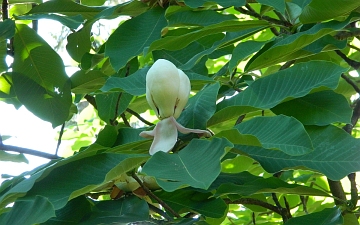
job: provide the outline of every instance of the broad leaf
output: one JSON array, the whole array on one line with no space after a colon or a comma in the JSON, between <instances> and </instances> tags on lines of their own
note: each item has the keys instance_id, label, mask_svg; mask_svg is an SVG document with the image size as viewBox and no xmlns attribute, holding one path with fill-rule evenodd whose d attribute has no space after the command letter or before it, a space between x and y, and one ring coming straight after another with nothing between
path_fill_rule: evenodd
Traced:
<instances>
[{"instance_id":1,"label":"broad leaf","mask_svg":"<svg viewBox=\"0 0 360 225\"><path fill-rule=\"evenodd\" d=\"M160 8L154 8L130 20L126 21L119 26L109 38L106 44L105 55L109 56L111 64L116 71L124 67L127 62L133 57L143 53L144 49L150 45L154 41L161 37L161 31L167 24L164 15L164 11Z\"/></svg>"},{"instance_id":2,"label":"broad leaf","mask_svg":"<svg viewBox=\"0 0 360 225\"><path fill-rule=\"evenodd\" d=\"M350 173L360 170L360 157L356 149L360 148L360 142L341 129L330 125L331 126L321 127L311 126L307 127L307 131L313 143L314 151L302 156L290 156L280 151L264 149L264 148L248 146L243 146L237 145L236 148L244 152L261 164L266 171L273 173L291 168L306 169L311 169L322 173L332 180L339 180Z\"/></svg>"},{"instance_id":3,"label":"broad leaf","mask_svg":"<svg viewBox=\"0 0 360 225\"><path fill-rule=\"evenodd\" d=\"M233 145L225 139L214 138L216 139L208 140L200 140L194 139L183 149L179 153L171 154L160 152L155 153L144 166L142 172L150 176L154 176L156 179L158 184L166 191L170 192L183 187L190 186L197 188L207 189L219 174L221 169L220 160L225 152L225 148Z\"/></svg>"},{"instance_id":4,"label":"broad leaf","mask_svg":"<svg viewBox=\"0 0 360 225\"><path fill-rule=\"evenodd\" d=\"M179 123L188 128L205 129L207 121L209 120L214 113L216 109L215 103L217 98L218 91L220 87L219 83L209 85L200 91L194 96L190 98L188 104L185 109L177 120Z\"/></svg>"},{"instance_id":5,"label":"broad leaf","mask_svg":"<svg viewBox=\"0 0 360 225\"><path fill-rule=\"evenodd\" d=\"M256 117L252 119L239 124L234 127L238 129L241 134L250 134L255 136L260 142L263 147L269 149L276 149L293 156L307 154L313 150L312 143L306 131L301 123L297 120L291 117L281 115L273 117Z\"/></svg>"},{"instance_id":6,"label":"broad leaf","mask_svg":"<svg viewBox=\"0 0 360 225\"><path fill-rule=\"evenodd\" d=\"M242 114L261 109L268 109L273 107L288 98L297 98L305 96L312 90L316 88L323 87L334 89L337 87L340 75L347 70L333 63L323 61L313 61L309 62L296 64L292 67L285 70L282 70L268 76L258 79L248 86L249 87L237 95L227 100L223 101L217 105L217 111L213 117L209 120L208 124L210 126Z\"/></svg>"},{"instance_id":7,"label":"broad leaf","mask_svg":"<svg viewBox=\"0 0 360 225\"><path fill-rule=\"evenodd\" d=\"M100 71L98 70L92 70L87 72L83 70L80 70L76 72L70 77L71 83L71 88L73 93L80 94L85 94L93 92L101 88L105 83L108 77Z\"/></svg>"},{"instance_id":8,"label":"broad leaf","mask_svg":"<svg viewBox=\"0 0 360 225\"><path fill-rule=\"evenodd\" d=\"M285 14L285 10L286 4L285 0L257 0L258 4L259 3L273 7L273 8L282 14Z\"/></svg>"},{"instance_id":9,"label":"broad leaf","mask_svg":"<svg viewBox=\"0 0 360 225\"><path fill-rule=\"evenodd\" d=\"M193 8L197 8L203 6L204 4L211 3L215 3L220 5L224 7L229 7L234 6L239 7L245 5L246 1L244 0L184 0L185 4L190 7Z\"/></svg>"},{"instance_id":10,"label":"broad leaf","mask_svg":"<svg viewBox=\"0 0 360 225\"><path fill-rule=\"evenodd\" d=\"M346 123L350 123L350 119L352 114L352 110L344 96L336 93L332 91L324 91L320 92L316 92L305 96L301 98L294 99L280 104L271 109L274 113L279 114L283 114L294 117L306 125L317 125L321 126L326 125L337 122Z\"/></svg>"},{"instance_id":11,"label":"broad leaf","mask_svg":"<svg viewBox=\"0 0 360 225\"><path fill-rule=\"evenodd\" d=\"M30 15L27 15L14 17L18 20L34 20L45 19L49 19L57 21L71 29L75 30L84 22L84 18L80 15L68 16L62 16L54 14L34 14Z\"/></svg>"},{"instance_id":12,"label":"broad leaf","mask_svg":"<svg viewBox=\"0 0 360 225\"><path fill-rule=\"evenodd\" d=\"M360 2L356 0L334 0L330 1L324 0L317 0L315 1L311 1L310 4L306 5L303 9L299 19L303 24L310 23L314 23L323 21L338 17L339 16L345 16L355 9L360 7Z\"/></svg>"},{"instance_id":13,"label":"broad leaf","mask_svg":"<svg viewBox=\"0 0 360 225\"><path fill-rule=\"evenodd\" d=\"M5 151L0 150L0 161L5 161L16 162L21 163L19 162L29 163L29 162L26 157L22 153L18 154L9 153Z\"/></svg>"},{"instance_id":14,"label":"broad leaf","mask_svg":"<svg viewBox=\"0 0 360 225\"><path fill-rule=\"evenodd\" d=\"M220 218L226 213L227 207L224 201L220 198L213 198L207 193L200 193L195 191L189 190L179 190L172 192L167 192L163 191L155 194L172 208L179 213L183 210L191 210L199 213L204 216L214 218Z\"/></svg>"},{"instance_id":15,"label":"broad leaf","mask_svg":"<svg viewBox=\"0 0 360 225\"><path fill-rule=\"evenodd\" d=\"M70 34L67 38L68 44L67 42L66 48L69 54L75 61L80 62L84 54L89 52L91 48L90 35L91 30L92 28L92 24L88 24L83 27L83 28L76 32Z\"/></svg>"},{"instance_id":16,"label":"broad leaf","mask_svg":"<svg viewBox=\"0 0 360 225\"><path fill-rule=\"evenodd\" d=\"M337 207L333 208L328 208L323 210L319 212L315 212L308 215L292 218L288 220L285 224L286 225L310 224L316 224L337 225L341 225L343 224L343 220L342 213L341 209Z\"/></svg>"},{"instance_id":17,"label":"broad leaf","mask_svg":"<svg viewBox=\"0 0 360 225\"><path fill-rule=\"evenodd\" d=\"M118 116L122 114L126 109L131 101L133 97L134 96L125 92L114 92L112 93L97 94L95 98L99 117L104 121L108 123L111 123L116 120Z\"/></svg>"},{"instance_id":18,"label":"broad leaf","mask_svg":"<svg viewBox=\"0 0 360 225\"><path fill-rule=\"evenodd\" d=\"M0 22L0 42L5 41L3 40L9 39L14 36L15 32L15 24L13 20L12 20L9 19L2 22Z\"/></svg>"}]
</instances>

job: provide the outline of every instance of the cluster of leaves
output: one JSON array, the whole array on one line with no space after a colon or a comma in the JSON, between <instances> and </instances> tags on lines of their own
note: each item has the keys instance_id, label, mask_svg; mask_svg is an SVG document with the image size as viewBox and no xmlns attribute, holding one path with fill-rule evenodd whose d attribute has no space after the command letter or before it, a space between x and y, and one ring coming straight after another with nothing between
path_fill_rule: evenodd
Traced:
<instances>
[{"instance_id":1,"label":"cluster of leaves","mask_svg":"<svg viewBox=\"0 0 360 225\"><path fill-rule=\"evenodd\" d=\"M7 180L0 185L0 224L108 224L112 223L193 224L279 224L282 220L286 225L299 224L357 224L357 191L353 173L360 170L360 141L351 135L359 116L359 106L349 100L358 90L355 79L348 74L359 67L359 29L355 26L360 17L360 0L302 0L256 1L234 0L133 1L104 7L105 0L83 0L80 4L70 0L34 1L10 0L10 12L3 8L3 20L0 24L0 100L18 107L23 105L35 115L56 127L71 119L81 101L88 101L102 121L103 129L97 134L95 143L82 148L76 148L73 156L54 160L33 170ZM194 94L178 120L185 127L211 130L215 135L209 139L199 138L194 135L181 135L171 154L160 152L150 157L148 151L151 141L137 135L156 121L147 122L140 114L148 111L145 95L145 75L152 63L159 58L168 59L189 76ZM68 77L61 57L28 24L40 19L57 20L72 31L67 37L66 51L79 66L78 71ZM104 42L98 42L91 31L94 24L101 20L110 20L121 16L127 16ZM339 180L351 174L351 197L345 195ZM135 127L128 121L135 115L148 125ZM5 152L1 152L0 160L22 160ZM4 59L13 56L13 63L9 68ZM135 182L135 188L122 188ZM116 190L127 193L114 196ZM342 129L347 124L352 128Z\"/></svg>"}]
</instances>

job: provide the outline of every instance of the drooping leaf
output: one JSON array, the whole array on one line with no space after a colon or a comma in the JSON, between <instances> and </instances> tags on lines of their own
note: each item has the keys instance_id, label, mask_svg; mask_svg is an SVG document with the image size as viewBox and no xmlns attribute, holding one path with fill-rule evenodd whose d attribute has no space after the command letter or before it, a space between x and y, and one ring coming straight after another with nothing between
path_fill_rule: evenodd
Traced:
<instances>
[{"instance_id":1,"label":"drooping leaf","mask_svg":"<svg viewBox=\"0 0 360 225\"><path fill-rule=\"evenodd\" d=\"M245 113L262 109L272 108L287 98L297 98L305 96L313 89L321 87L326 87L334 90L338 84L340 74L346 71L346 69L336 64L324 61L310 61L312 62L301 63L297 64L290 68L282 70L270 75L256 80L245 90L237 95L227 100L220 102L217 106L217 111L213 117L209 120L208 125L213 125L226 120Z\"/></svg>"},{"instance_id":2,"label":"drooping leaf","mask_svg":"<svg viewBox=\"0 0 360 225\"><path fill-rule=\"evenodd\" d=\"M240 133L245 134L250 134L255 136L261 143L264 148L271 149L277 149L285 153L293 156L307 154L313 150L312 143L303 125L297 120L291 117L289 117L282 115L271 117L256 117L250 120L240 123L234 127L239 130Z\"/></svg>"},{"instance_id":3,"label":"drooping leaf","mask_svg":"<svg viewBox=\"0 0 360 225\"><path fill-rule=\"evenodd\" d=\"M297 217L292 218L288 220L285 224L286 225L308 224L316 224L337 225L341 225L343 224L343 220L341 208L335 207L333 208L328 208L323 210L319 212L315 212L308 215Z\"/></svg>"},{"instance_id":4,"label":"drooping leaf","mask_svg":"<svg viewBox=\"0 0 360 225\"><path fill-rule=\"evenodd\" d=\"M126 21L119 26L109 38L106 44L105 53L106 56L109 56L111 64L115 70L119 70L133 57L139 54L143 53L144 49L150 45L154 41L161 37L161 31L167 24L164 15L164 11L160 8L154 8L130 20Z\"/></svg>"},{"instance_id":5,"label":"drooping leaf","mask_svg":"<svg viewBox=\"0 0 360 225\"><path fill-rule=\"evenodd\" d=\"M337 122L350 123L350 119L352 114L352 110L349 105L347 100L343 96L332 91L324 91L320 92L316 92L305 96L301 98L294 99L280 104L271 109L274 113L279 114L283 114L294 117L306 125L316 125L321 126L326 125Z\"/></svg>"},{"instance_id":6,"label":"drooping leaf","mask_svg":"<svg viewBox=\"0 0 360 225\"><path fill-rule=\"evenodd\" d=\"M92 24L88 24L83 27L83 28L76 32L70 34L67 38L67 43L66 48L69 54L75 61L80 62L84 54L89 52L91 48L90 35Z\"/></svg>"},{"instance_id":7,"label":"drooping leaf","mask_svg":"<svg viewBox=\"0 0 360 225\"><path fill-rule=\"evenodd\" d=\"M206 124L208 120L214 113L216 109L215 103L217 98L218 91L220 87L219 83L215 83L208 86L204 89L200 91L194 96L190 98L188 104L177 120L179 123L188 128L204 129L206 128Z\"/></svg>"},{"instance_id":8,"label":"drooping leaf","mask_svg":"<svg viewBox=\"0 0 360 225\"><path fill-rule=\"evenodd\" d=\"M142 171L149 176L154 176L156 179L158 184L166 191L170 192L183 187L190 186L197 188L207 189L219 174L221 169L220 160L225 153L224 149L233 145L225 139L214 138L211 141L207 140L200 140L194 139L183 149L179 153L171 154L160 152L156 152L144 166Z\"/></svg>"},{"instance_id":9,"label":"drooping leaf","mask_svg":"<svg viewBox=\"0 0 360 225\"><path fill-rule=\"evenodd\" d=\"M268 0L257 0L257 2L262 4L267 5L272 7L276 10L282 14L286 13L285 12L286 5L285 0L274 0L276 1Z\"/></svg>"},{"instance_id":10,"label":"drooping leaf","mask_svg":"<svg viewBox=\"0 0 360 225\"><path fill-rule=\"evenodd\" d=\"M299 19L303 24L310 23L314 23L323 21L331 19L340 16L345 16L355 9L360 7L360 2L355 0L335 0L331 1L321 0L317 0L315 1L311 1L310 4L306 5L303 9Z\"/></svg>"},{"instance_id":11,"label":"drooping leaf","mask_svg":"<svg viewBox=\"0 0 360 225\"><path fill-rule=\"evenodd\" d=\"M332 180L339 180L350 173L360 170L360 158L356 151L360 146L359 140L354 138L343 130L334 126L329 125L324 127L310 126L305 128L307 131L313 144L314 149L315 150L305 155L297 156L291 156L279 151L271 150L258 147L237 145L236 148L244 152L261 164L265 170L272 173L291 168L306 169L308 168L322 173Z\"/></svg>"},{"instance_id":12,"label":"drooping leaf","mask_svg":"<svg viewBox=\"0 0 360 225\"><path fill-rule=\"evenodd\" d=\"M71 90L73 93L80 94L85 94L93 92L101 88L105 83L108 77L100 71L98 70L92 70L87 72L83 70L80 70L76 72L70 77L71 83Z\"/></svg>"}]
</instances>

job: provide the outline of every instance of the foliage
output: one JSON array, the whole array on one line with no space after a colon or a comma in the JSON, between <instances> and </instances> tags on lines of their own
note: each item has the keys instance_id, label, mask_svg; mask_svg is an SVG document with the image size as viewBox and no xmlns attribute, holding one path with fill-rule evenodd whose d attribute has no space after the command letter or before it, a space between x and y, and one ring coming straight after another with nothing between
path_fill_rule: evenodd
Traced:
<instances>
[{"instance_id":1,"label":"foliage","mask_svg":"<svg viewBox=\"0 0 360 225\"><path fill-rule=\"evenodd\" d=\"M54 128L64 124L64 138L72 138L74 126L87 126L92 132L83 132L72 146L73 155L69 157L43 156L52 159L49 163L15 177L8 178L0 185L0 224L206 224L307 224L349 225L358 224L358 195L355 173L360 170L359 141L357 134L360 111L358 70L360 66L360 0L281 0L277 1L165 0L130 1L118 4L103 0L56 0L46 1L10 0L8 6L4 0L0 28L0 100L18 107L23 105L41 119L50 122ZM192 94L187 106L177 121L185 127L212 131L213 136L209 138L180 134L171 153L158 152L152 156L147 153L152 142L139 136L140 131L151 130L157 122L145 99L145 77L150 66L159 58L168 59L188 75L192 86ZM67 36L66 50L79 68L74 74L66 74L62 57L37 33L36 22L43 19L56 20L71 31ZM91 31L99 21L110 21L116 18L124 18L108 37L99 37ZM21 151L16 155L0 150L0 161L28 162ZM86 111L91 117L81 120L72 118L76 113L80 118ZM1 150L18 150L13 146L7 146L0 142ZM12 57L13 63L9 66L5 61L5 57ZM349 179L350 185L342 186ZM90 105L83 109L84 102Z\"/></svg>"}]
</instances>

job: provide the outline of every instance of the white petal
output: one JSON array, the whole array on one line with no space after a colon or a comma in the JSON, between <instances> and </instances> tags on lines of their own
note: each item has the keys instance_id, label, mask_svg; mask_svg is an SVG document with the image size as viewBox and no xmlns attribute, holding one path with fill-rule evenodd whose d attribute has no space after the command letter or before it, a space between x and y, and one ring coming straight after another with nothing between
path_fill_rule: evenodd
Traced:
<instances>
[{"instance_id":1,"label":"white petal","mask_svg":"<svg viewBox=\"0 0 360 225\"><path fill-rule=\"evenodd\" d=\"M178 101L175 109L174 116L176 120L180 115L186 105L187 104L191 89L191 86L190 81L188 77L182 70L178 69L180 81L179 86Z\"/></svg>"},{"instance_id":2,"label":"white petal","mask_svg":"<svg viewBox=\"0 0 360 225\"><path fill-rule=\"evenodd\" d=\"M154 130L148 131L143 131L138 135L144 138L148 138L150 139L154 138L155 134L155 128Z\"/></svg>"},{"instance_id":3,"label":"white petal","mask_svg":"<svg viewBox=\"0 0 360 225\"><path fill-rule=\"evenodd\" d=\"M172 116L173 122L175 125L178 131L179 131L184 134L193 133L201 134L205 137L210 137L212 136L210 132L206 130L197 129L193 129L187 128L178 123Z\"/></svg>"},{"instance_id":4,"label":"white petal","mask_svg":"<svg viewBox=\"0 0 360 225\"><path fill-rule=\"evenodd\" d=\"M156 113L159 119L161 119L169 117L173 115L179 91L179 86L180 80L178 70L174 64L167 60L159 59L152 66L147 73L146 78L146 96L150 106L151 106Z\"/></svg>"},{"instance_id":5,"label":"white petal","mask_svg":"<svg viewBox=\"0 0 360 225\"><path fill-rule=\"evenodd\" d=\"M157 123L154 129L154 139L151 146L149 151L150 155L152 155L159 151L168 152L173 148L177 140L178 133L177 130L175 123L174 124L175 119L171 116L171 117L163 119Z\"/></svg>"}]
</instances>

